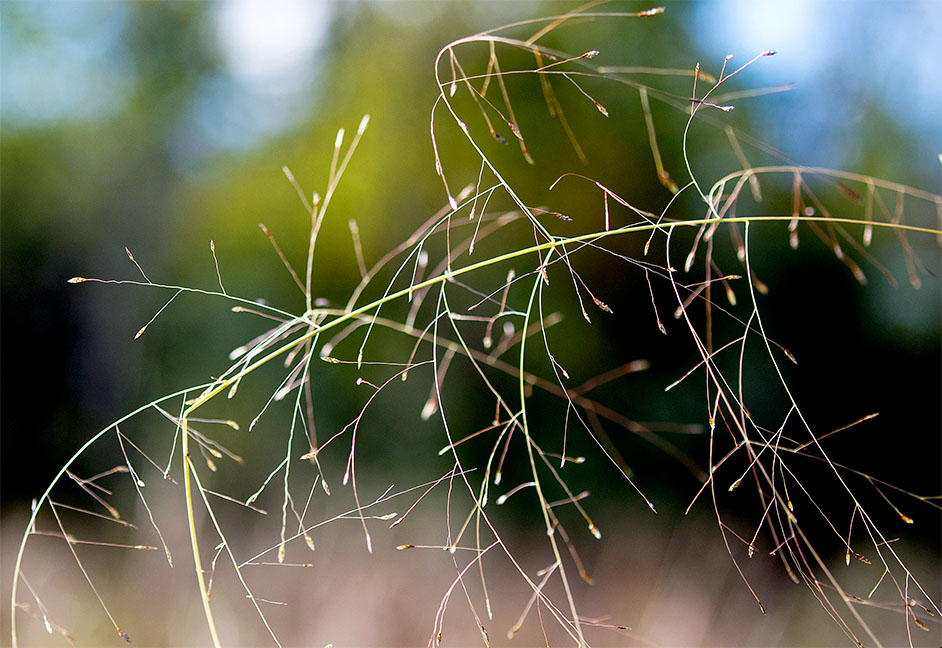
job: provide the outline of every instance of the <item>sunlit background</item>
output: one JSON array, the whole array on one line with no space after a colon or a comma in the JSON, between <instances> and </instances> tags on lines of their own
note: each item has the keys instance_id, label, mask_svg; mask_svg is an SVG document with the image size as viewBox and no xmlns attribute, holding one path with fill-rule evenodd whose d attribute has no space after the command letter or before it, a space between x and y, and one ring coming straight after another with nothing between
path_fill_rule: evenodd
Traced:
<instances>
[{"instance_id":1,"label":"sunlit background","mask_svg":"<svg viewBox=\"0 0 942 648\"><path fill-rule=\"evenodd\" d=\"M2 251L2 476L3 640L8 643L10 564L34 499L86 438L127 412L165 393L204 382L228 367L228 352L263 331L265 323L232 313L224 300L182 295L137 340L132 338L170 296L137 286L67 285L70 276L140 279L125 246L154 282L218 289L210 239L228 292L300 313L305 302L257 224L265 223L296 267L303 265L309 220L281 168L287 165L307 193L324 191L335 134L342 126L350 136L366 112L371 122L331 207L317 259L316 293L341 306L359 278L347 220L357 219L366 263L374 262L447 203L429 139L436 54L448 42L501 24L565 12L577 5L560 2L26 2L0 2L0 228ZM727 54L735 67L766 49L776 50L733 81L733 89L773 89L737 100L729 121L782 155L747 147L751 160L846 169L938 193L942 144L942 78L939 74L942 5L936 2L730 2L670 3L658 18L580 21L549 36L550 45L576 54L598 48L597 64L718 70ZM880 418L834 447L843 460L920 495L941 492L942 294L939 250L930 236L911 241L927 266L920 289L911 287L899 242L891 234L876 235L871 252L899 281L894 287L870 264L865 287L808 231L795 252L778 224L757 237L759 276L772 288L764 313L775 337L801 358L793 385L808 417L826 431L878 410ZM790 583L773 560L747 566L770 614L763 617L728 559L707 500L687 519L682 514L699 485L684 468L641 441L614 436L643 491L659 504L657 517L606 468L572 477L572 488L594 492L587 504L606 534L601 544L585 534L578 542L597 585L580 588L585 614L633 627L630 632L597 629L592 645L830 645L845 641L809 592ZM451 560L393 551L404 541L444 542L444 495L431 498L414 523L375 537L377 555L367 556L359 526L347 520L324 527L312 567L272 576L264 596L292 603L273 612L290 645L421 645L428 639L439 600L456 576ZM534 89L515 98L518 115L527 125L536 165L479 132L482 140L531 204L544 204L598 227L603 213L597 190L572 182L563 196L546 189L562 172L576 172L598 179L645 209L660 212L671 196L657 180L637 93L624 86L589 85L610 112L607 121L578 93L562 94L589 161L583 165ZM595 312L591 328L572 310L553 349L568 370L584 379L620 363L648 358L651 370L611 385L605 393L627 416L644 421L704 423L702 384L672 397L662 391L696 362L696 351L674 321L666 339L657 332L643 275L613 276L607 265L587 265L584 276L616 315ZM112 564L108 553L93 554L106 598L127 597L124 625L138 645L201 645L207 642L187 551L181 494L168 487L158 507L179 547L172 577L161 560ZM377 404L357 468L376 495L392 483L403 489L442 476L451 466L435 453L444 443L440 424L419 419L430 385L413 385ZM120 643L80 575L36 574L61 611L57 620L80 640ZM937 510L921 504L909 528L890 512L883 520L911 553L937 602L940 596L940 528ZM318 429L333 434L358 413L367 393L354 387L355 372L318 375ZM262 464L259 480L284 456L283 416L227 441ZM500 602L490 639L499 646L530 595L523 583L499 572L490 593ZM678 179L686 178L679 150L686 114L653 105L666 167ZM736 165L721 129L690 153L697 173L712 180ZM456 187L474 181L478 169L455 128L442 127L443 161ZM535 510L520 503L503 517L519 544L540 543L542 524ZM265 643L246 611L233 607L219 613L232 645ZM225 414L247 425L278 383L277 371L244 388L254 395ZM457 589L449 607L453 646L481 641ZM790 213L789 178L767 186L766 213ZM20 614L30 641L67 645L37 619ZM340 449L326 465L339 502L350 503L340 482L345 454ZM705 437L670 438L706 467ZM680 96L690 95L690 77L643 80ZM755 525L755 501L732 500L729 518ZM942 633L938 622L912 637L916 645L939 646ZM75 468L87 475L115 464L115 457L90 458ZM538 620L530 618L517 642L542 642ZM455 402L454 418L478 416L479 403ZM410 346L375 347L378 358L402 357ZM644 10L639 3L605 3L598 10ZM853 574L865 594L880 575ZM879 621L906 629L898 609ZM522 550L530 574L546 565ZM839 543L828 558L844 566ZM231 578L216 585L238 591Z\"/></svg>"}]
</instances>

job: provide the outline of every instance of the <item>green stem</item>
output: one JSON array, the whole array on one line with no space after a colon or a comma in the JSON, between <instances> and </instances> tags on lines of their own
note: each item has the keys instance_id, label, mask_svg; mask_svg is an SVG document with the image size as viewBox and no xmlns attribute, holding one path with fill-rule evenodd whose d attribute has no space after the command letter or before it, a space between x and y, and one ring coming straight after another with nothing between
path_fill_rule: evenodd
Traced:
<instances>
[{"instance_id":1,"label":"green stem","mask_svg":"<svg viewBox=\"0 0 942 648\"><path fill-rule=\"evenodd\" d=\"M184 484L188 522L191 546L193 551L194 565L199 585L201 598L205 615L215 648L222 648L215 625L205 581L199 550L199 544L196 530L191 482L191 470L195 470L191 462L188 447L188 433L187 414L181 419L182 445L182 450L184 465ZM200 398L189 410L195 409L204 400Z\"/></svg>"}]
</instances>

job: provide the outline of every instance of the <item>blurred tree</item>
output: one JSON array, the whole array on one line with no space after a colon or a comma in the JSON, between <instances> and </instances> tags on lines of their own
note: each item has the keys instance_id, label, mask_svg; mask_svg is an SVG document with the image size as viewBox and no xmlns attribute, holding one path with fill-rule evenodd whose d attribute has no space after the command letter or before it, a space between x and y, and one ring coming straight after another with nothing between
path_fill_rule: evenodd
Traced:
<instances>
[{"instance_id":1,"label":"blurred tree","mask_svg":"<svg viewBox=\"0 0 942 648\"><path fill-rule=\"evenodd\" d=\"M254 223L266 221L292 261L303 258L308 222L280 167L288 165L307 192L323 191L335 128L352 129L364 111L373 114L370 129L336 199L324 232L323 265L337 270L317 286L324 296L340 302L357 279L346 220L358 220L366 259L375 259L445 201L428 138L429 113L436 93L431 63L443 42L495 24L561 10L559 5L520 4L505 8L472 5L366 4L336 6L327 43L308 64L322 68L312 100L286 132L245 148L228 146L213 137L213 123L250 130L250 115L237 107L245 99L219 54L215 8L201 4L80 5L68 15L84 32L51 20L51 11L22 3L4 3L4 60L25 59L47 49L99 51L97 57L84 57L81 96L96 94L104 74L116 75L111 104L71 116L65 102L52 119L30 121L30 92L17 99L21 108L3 121L3 195L4 429L36 432L4 435L4 457L39 456L45 459L31 472L4 471L5 497L26 497L35 492L82 438L146 395L205 378L210 368L179 362L179 357L217 357L248 334L245 323L191 300L175 306L138 342L130 339L166 296L110 288L68 289L63 280L73 274L133 278L137 272L122 253L126 244L154 280L212 286L215 278L207 241L216 239L224 278L232 289L297 310L302 303ZM525 165L517 147L489 139L473 104L465 103L469 125L527 201L573 215L578 227L602 219L601 198L592 183L564 180L565 191L548 192L549 183L567 171L597 179L642 208L659 211L671 195L657 180L637 91L586 81L586 89L603 99L610 116L606 119L569 83L554 86L578 145L570 143L559 119L550 116L536 79L510 80L517 112L537 164ZM590 21L550 34L546 44L576 52L604 42L600 63L687 68L697 61L715 73L719 62L697 53L694 42L678 48L676 35L700 15L687 5L674 5L656 22L620 19ZM627 361L656 349L662 359L648 384L664 384L686 365L688 348L663 339L645 315L616 309L614 318L597 318L592 344ZM654 98L651 105L666 169L681 178L683 169L677 145L687 117ZM455 183L472 181L476 175L458 129L441 116L436 125L443 161ZM736 164L721 132L700 126L693 163L706 177ZM899 368L918 366L926 398L939 386L933 371L940 338L936 329L917 350L886 352ZM863 155L886 172L886 156L868 158L865 151L886 151L884 136L899 142L917 135L893 131L893 121L872 111ZM769 256L762 273L770 283L789 276L779 271L799 263L811 277L824 272L809 262L835 265L826 255L798 256L779 245L784 257ZM609 302L645 289L641 276L597 274L590 263L583 272L594 285L605 284ZM678 409L656 389L638 404L640 418L695 417L696 407ZM641 78L680 97L689 92L689 77ZM69 59L40 58L39 78L59 79ZM736 110L733 123L762 133L762 111ZM484 68L487 51L468 51L468 65ZM529 65L527 55L506 51L507 65ZM891 407L904 397L883 387L879 393ZM860 387L849 383L844 397L828 386L835 399L851 398ZM857 304L874 291L850 289ZM200 334L207 316L213 320L213 336ZM876 340L860 336L851 345L872 346ZM513 140L506 126L496 125L505 138Z\"/></svg>"}]
</instances>

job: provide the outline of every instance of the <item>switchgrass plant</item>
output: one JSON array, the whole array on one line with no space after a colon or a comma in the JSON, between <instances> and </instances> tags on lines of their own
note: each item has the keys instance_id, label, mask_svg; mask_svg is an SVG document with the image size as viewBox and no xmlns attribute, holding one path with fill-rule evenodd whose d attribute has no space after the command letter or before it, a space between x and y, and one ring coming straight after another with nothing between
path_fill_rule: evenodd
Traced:
<instances>
[{"instance_id":1,"label":"switchgrass plant","mask_svg":"<svg viewBox=\"0 0 942 648\"><path fill-rule=\"evenodd\" d=\"M231 352L228 365L211 380L154 399L87 439L36 501L17 555L11 597L12 644L29 645L43 631L77 643L31 575L42 562L72 560L87 584L89 612L108 620L121 640L150 642L111 610L122 593L99 588L101 561L88 551L150 552L169 569L190 571L213 646L238 642L218 620L223 605L250 609L275 646L282 632L259 585L272 570L311 567L304 556L324 527L354 520L362 552L370 553L424 504L443 500L446 517L442 535L397 546L412 553L437 549L451 575L437 609L428 609L428 646L447 643L455 606L465 607L484 645L497 645L529 626L548 644L588 646L620 634L624 642L645 641L626 621L591 618L580 611L577 581L593 581L580 552L603 537L584 483L584 467L616 473L632 493L621 505L659 509L611 431L638 437L699 480L687 506L711 510L723 545L759 615L773 614L748 575L748 561L773 561L817 602L850 645L938 644L940 608L932 576L912 571L885 514L888 509L903 526L938 515L939 495L918 493L835 459L832 447L879 414L849 415L838 429L818 429L793 391L796 358L772 333L760 305L774 298L755 266L784 224L787 246L815 238L863 285L874 271L897 283L873 243L892 241L902 254L912 290L931 282L942 238L942 195L860 174L800 166L724 121L749 92L727 90L731 78L775 52L763 52L739 66L727 57L712 74L698 64L683 69L596 65L594 48L570 54L545 44L561 29L588 20L655 20L661 9L624 13L591 9L516 23L457 40L442 48L433 67L439 94L431 109L430 134L446 204L377 261L364 255L358 221L347 218L359 280L343 304L319 298L321 232L338 189L362 138L370 136L365 115L349 139L343 127L336 135L326 185L316 193L283 169L311 225L305 262L297 269L266 226L261 227L304 301L298 313L239 296L217 264L212 289L168 285L151 278L128 250L139 279L72 278L71 283L130 284L169 295L166 302L137 333L143 336L177 297L189 293L230 302L233 312L258 318L268 329ZM590 156L571 115L587 111L610 117L599 89L610 96L637 95L654 173L667 197L657 209L640 207L593 176L562 170L539 205L525 198L508 178L535 162L526 125L514 110L516 93L540 92L563 142L582 160ZM677 331L691 350L686 370L663 389L697 395L700 420L651 424L631 419L632 403L595 396L599 388L658 363L657 357L622 363L577 382L579 357L555 336L562 319L574 315L592 324L630 306L662 333ZM364 475L363 455L375 442L368 420L377 402L400 394L403 381L422 381L429 398L416 404L417 418L436 422L434 435L408 440L414 482L376 490L384 474ZM321 385L354 377L362 405L345 426L323 431ZM607 303L584 269L588 258L602 259L607 273L637 273L648 292ZM731 153L738 166L712 179L697 170L690 143L697 131L710 133L719 155ZM676 168L667 169L652 104L674 110L685 122ZM189 548L178 547L150 493L162 481L176 494ZM514 524L498 512L511 499L543 533L542 547L522 549L513 542ZM280 446L280 460L259 467L267 453L238 454L220 439L243 427L254 435L241 442ZM597 202L579 215L553 205L573 187L590 187ZM224 412L246 393L266 394L250 421L238 423ZM748 489L755 516L748 525L726 513L733 498ZM476 174L446 162L445 140L474 154ZM523 598L491 586L495 570L512 573L529 592ZM869 565L867 586L848 585L839 562ZM347 495L350 508L318 518L318 501ZM448 470L428 478L420 476L427 457L447 457ZM264 521L263 545L245 539L246 517ZM775 411L755 406L758 391L776 393L784 406ZM687 80L686 95L648 84L667 77ZM492 627L496 608L519 611L512 627ZM268 388L250 380L274 364L284 371ZM701 442L697 456L670 440L679 431ZM264 425L279 407L289 412L286 426ZM100 472L80 475L75 467L101 463ZM215 473L245 471L234 485ZM873 619L885 610L896 614L893 623ZM786 193L787 209L765 195ZM508 149L520 150L512 168L505 161ZM779 161L753 167L753 156ZM466 389L468 375L478 381L477 391Z\"/></svg>"}]
</instances>

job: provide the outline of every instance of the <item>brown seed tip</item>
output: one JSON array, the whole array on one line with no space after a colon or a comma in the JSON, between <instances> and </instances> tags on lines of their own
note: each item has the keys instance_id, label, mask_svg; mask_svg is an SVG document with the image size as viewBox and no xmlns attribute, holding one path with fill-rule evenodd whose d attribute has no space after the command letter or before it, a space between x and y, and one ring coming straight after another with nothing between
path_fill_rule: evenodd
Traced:
<instances>
[{"instance_id":1,"label":"brown seed tip","mask_svg":"<svg viewBox=\"0 0 942 648\"><path fill-rule=\"evenodd\" d=\"M606 304L593 296L593 300L597 307L603 311L609 313L613 312L611 308Z\"/></svg>"}]
</instances>

